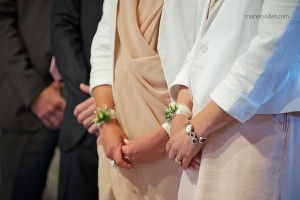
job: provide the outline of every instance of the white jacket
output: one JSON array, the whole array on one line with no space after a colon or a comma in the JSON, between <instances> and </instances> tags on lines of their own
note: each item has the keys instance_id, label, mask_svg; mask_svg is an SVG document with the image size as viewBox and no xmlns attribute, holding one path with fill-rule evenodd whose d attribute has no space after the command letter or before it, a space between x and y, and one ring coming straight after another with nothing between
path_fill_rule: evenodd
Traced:
<instances>
[{"instance_id":1,"label":"white jacket","mask_svg":"<svg viewBox=\"0 0 300 200\"><path fill-rule=\"evenodd\" d=\"M161 21L159 43L158 47L165 75L172 96L175 100L178 90L178 85L185 85L189 87L193 99L200 107L204 107L212 98L220 107L240 121L244 122L256 114L278 113L296 111L300 111L300 74L299 53L300 41L298 36L300 32L299 21L300 17L298 0L218 0L209 18L205 20L208 8L209 0L165 0ZM117 0L105 0L103 10L103 16L93 41L91 53L91 62L92 66L90 83L91 89L99 85L108 84L113 85L114 51ZM273 20L265 17L271 17L275 15Z\"/></svg>"}]
</instances>

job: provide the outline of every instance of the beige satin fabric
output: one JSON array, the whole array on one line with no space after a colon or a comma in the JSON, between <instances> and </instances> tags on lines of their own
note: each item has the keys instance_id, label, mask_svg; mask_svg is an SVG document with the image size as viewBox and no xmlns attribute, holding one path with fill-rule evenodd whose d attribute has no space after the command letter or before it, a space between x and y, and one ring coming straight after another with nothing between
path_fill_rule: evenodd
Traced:
<instances>
[{"instance_id":1,"label":"beige satin fabric","mask_svg":"<svg viewBox=\"0 0 300 200\"><path fill-rule=\"evenodd\" d=\"M148 0L119 0L117 22L116 55L113 94L118 122L129 138L132 139L155 130L163 123L163 111L170 101L167 87L157 50L157 42L159 27L160 17L162 9L163 0L150 1ZM98 148L100 158L99 177L99 189L100 199L140 200L144 199L155 200L172 200L176 199L178 190L181 172L174 164L168 160L167 155L152 163L134 166L134 170L113 169L109 164L99 143Z\"/></svg>"},{"instance_id":2,"label":"beige satin fabric","mask_svg":"<svg viewBox=\"0 0 300 200\"><path fill-rule=\"evenodd\" d=\"M207 20L214 6L217 1L218 0L210 0L209 7L207 13L207 18L206 18Z\"/></svg>"},{"instance_id":3,"label":"beige satin fabric","mask_svg":"<svg viewBox=\"0 0 300 200\"><path fill-rule=\"evenodd\" d=\"M200 199L211 200L289 200L300 199L300 170L298 169L300 164L299 154L300 150L300 112L271 115L256 115L246 122L242 123L234 121L209 135L208 141L202 148L201 162L200 171L194 171L188 170L183 172L178 197L179 200L198 200ZM194 108L193 113L198 113L201 108Z\"/></svg>"},{"instance_id":4,"label":"beige satin fabric","mask_svg":"<svg viewBox=\"0 0 300 200\"><path fill-rule=\"evenodd\" d=\"M218 0L210 0L209 11L211 10L217 1Z\"/></svg>"}]
</instances>

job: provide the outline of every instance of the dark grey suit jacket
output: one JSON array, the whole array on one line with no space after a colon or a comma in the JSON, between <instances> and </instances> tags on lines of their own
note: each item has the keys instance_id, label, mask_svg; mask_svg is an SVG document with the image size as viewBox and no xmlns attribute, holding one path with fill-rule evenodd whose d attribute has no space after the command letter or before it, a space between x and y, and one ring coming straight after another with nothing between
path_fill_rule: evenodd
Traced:
<instances>
[{"instance_id":1,"label":"dark grey suit jacket","mask_svg":"<svg viewBox=\"0 0 300 200\"><path fill-rule=\"evenodd\" d=\"M43 126L36 116L30 111L30 105L40 92L52 82L52 78L49 73L50 62L51 58L50 43L50 13L52 4L52 0L0 0L0 128L3 129L21 131L31 131L39 129Z\"/></svg>"},{"instance_id":2,"label":"dark grey suit jacket","mask_svg":"<svg viewBox=\"0 0 300 200\"><path fill-rule=\"evenodd\" d=\"M55 0L53 5L51 25L51 38L54 54L56 58L57 65L69 92L69 96L67 100L67 106L65 112L65 117L61 128L61 132L58 145L61 149L66 151L72 149L80 140L86 132L85 128L79 124L73 115L73 111L76 105L89 98L89 95L83 93L79 88L80 83L89 83L90 65L89 61L90 57L90 50L92 39L96 31L99 20L100 21L102 14L102 8L103 0Z\"/></svg>"}]
</instances>

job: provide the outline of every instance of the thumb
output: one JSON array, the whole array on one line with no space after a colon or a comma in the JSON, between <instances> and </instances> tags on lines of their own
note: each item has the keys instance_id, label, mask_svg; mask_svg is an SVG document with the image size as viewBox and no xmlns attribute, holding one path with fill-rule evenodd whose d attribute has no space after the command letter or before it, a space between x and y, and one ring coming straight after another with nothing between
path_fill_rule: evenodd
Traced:
<instances>
[{"instance_id":1,"label":"thumb","mask_svg":"<svg viewBox=\"0 0 300 200\"><path fill-rule=\"evenodd\" d=\"M83 83L81 83L80 86L81 91L87 94L89 94L89 86Z\"/></svg>"},{"instance_id":2,"label":"thumb","mask_svg":"<svg viewBox=\"0 0 300 200\"><path fill-rule=\"evenodd\" d=\"M130 143L131 142L127 139L125 139L123 140L126 145Z\"/></svg>"}]
</instances>

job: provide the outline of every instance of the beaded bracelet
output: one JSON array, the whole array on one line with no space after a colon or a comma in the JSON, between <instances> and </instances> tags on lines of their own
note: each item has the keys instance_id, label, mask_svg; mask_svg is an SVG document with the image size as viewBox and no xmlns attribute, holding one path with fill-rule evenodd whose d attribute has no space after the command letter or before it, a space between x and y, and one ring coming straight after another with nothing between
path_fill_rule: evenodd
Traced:
<instances>
[{"instance_id":1,"label":"beaded bracelet","mask_svg":"<svg viewBox=\"0 0 300 200\"><path fill-rule=\"evenodd\" d=\"M184 115L189 119L193 118L192 117L192 112L188 106L188 105L182 103L178 103L177 105L177 109L175 113L174 112L174 116L178 114L180 114Z\"/></svg>"},{"instance_id":2,"label":"beaded bracelet","mask_svg":"<svg viewBox=\"0 0 300 200\"><path fill-rule=\"evenodd\" d=\"M207 141L207 137L200 137L198 138L196 134L194 132L194 127L189 120L185 125L185 130L186 134L190 137L192 143L195 144L203 144Z\"/></svg>"}]
</instances>

